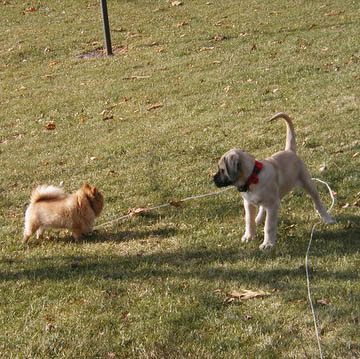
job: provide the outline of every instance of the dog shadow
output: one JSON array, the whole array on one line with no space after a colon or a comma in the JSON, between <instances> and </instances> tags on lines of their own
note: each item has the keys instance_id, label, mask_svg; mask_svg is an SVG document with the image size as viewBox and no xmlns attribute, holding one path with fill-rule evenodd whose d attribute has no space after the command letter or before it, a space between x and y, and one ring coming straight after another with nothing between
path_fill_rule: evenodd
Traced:
<instances>
[{"instance_id":1,"label":"dog shadow","mask_svg":"<svg viewBox=\"0 0 360 359\"><path fill-rule=\"evenodd\" d=\"M160 239L172 237L176 235L177 229L173 227L166 227L162 228L158 228L146 230L124 230L116 232L103 231L97 230L88 235L82 239L82 242L90 243L109 242L128 242L138 240L142 240L150 238L156 238Z\"/></svg>"}]
</instances>

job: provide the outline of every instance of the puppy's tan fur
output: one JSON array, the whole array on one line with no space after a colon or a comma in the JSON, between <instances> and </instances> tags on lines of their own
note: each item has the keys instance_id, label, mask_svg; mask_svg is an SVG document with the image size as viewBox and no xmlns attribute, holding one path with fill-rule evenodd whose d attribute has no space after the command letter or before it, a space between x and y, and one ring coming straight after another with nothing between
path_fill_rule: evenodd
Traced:
<instances>
[{"instance_id":1,"label":"puppy's tan fur","mask_svg":"<svg viewBox=\"0 0 360 359\"><path fill-rule=\"evenodd\" d=\"M263 167L258 176L259 180L258 184L251 184L249 190L241 193L244 202L246 226L242 241L246 242L255 237L257 225L263 222L266 213L264 233L264 240L260 247L262 249L273 247L276 241L277 224L280 201L284 195L290 191L296 186L303 187L312 198L315 208L326 224L335 223L334 219L329 215L320 200L317 190L312 182L311 177L303 161L297 156L296 152L295 135L292 121L288 115L284 113L278 113L269 120L272 121L279 118L283 118L286 122L287 132L285 150L276 153L270 157L262 161ZM230 185L234 185L240 190L250 176L253 170L255 162L255 158L248 153L238 149L232 149L223 155L218 163L219 171L214 177L215 184L219 187ZM256 216L257 206L259 210Z\"/></svg>"},{"instance_id":2,"label":"puppy's tan fur","mask_svg":"<svg viewBox=\"0 0 360 359\"><path fill-rule=\"evenodd\" d=\"M37 187L32 193L30 200L30 204L25 213L25 222L23 242L26 243L33 233L37 232L37 238L40 238L46 229L51 228L65 228L71 230L74 238L79 239L82 235L91 231L95 218L99 216L104 206L104 199L102 194L94 187L88 184L84 184L79 190L71 194L65 194L62 188L44 185Z\"/></svg>"}]
</instances>

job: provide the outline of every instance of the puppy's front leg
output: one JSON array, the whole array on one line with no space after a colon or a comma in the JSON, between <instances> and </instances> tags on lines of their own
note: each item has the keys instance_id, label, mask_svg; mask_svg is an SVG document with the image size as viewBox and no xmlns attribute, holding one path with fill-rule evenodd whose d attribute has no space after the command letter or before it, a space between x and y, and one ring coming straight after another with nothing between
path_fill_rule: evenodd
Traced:
<instances>
[{"instance_id":1,"label":"puppy's front leg","mask_svg":"<svg viewBox=\"0 0 360 359\"><path fill-rule=\"evenodd\" d=\"M274 247L276 240L277 228L278 214L279 204L274 204L273 206L266 208L265 207L266 213L266 217L264 231L264 240L262 244L261 244L259 248L261 249L265 249Z\"/></svg>"},{"instance_id":2,"label":"puppy's front leg","mask_svg":"<svg viewBox=\"0 0 360 359\"><path fill-rule=\"evenodd\" d=\"M248 201L244 199L245 217L245 232L243 236L242 237L242 242L246 242L250 240L255 238L256 234L256 225L255 221L256 211L257 207Z\"/></svg>"},{"instance_id":3,"label":"puppy's front leg","mask_svg":"<svg viewBox=\"0 0 360 359\"><path fill-rule=\"evenodd\" d=\"M258 225L262 223L263 223L265 216L265 210L263 206L260 206L259 209L258 213L255 220L256 224L257 225Z\"/></svg>"}]
</instances>

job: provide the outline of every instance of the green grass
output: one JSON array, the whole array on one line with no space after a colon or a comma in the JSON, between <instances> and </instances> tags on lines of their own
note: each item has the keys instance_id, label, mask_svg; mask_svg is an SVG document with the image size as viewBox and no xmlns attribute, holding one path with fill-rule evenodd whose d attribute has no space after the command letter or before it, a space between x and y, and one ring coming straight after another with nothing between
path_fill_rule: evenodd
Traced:
<instances>
[{"instance_id":1,"label":"green grass","mask_svg":"<svg viewBox=\"0 0 360 359\"><path fill-rule=\"evenodd\" d=\"M332 213L339 222L333 226L317 226L310 254L311 285L324 358L360 358L359 321L360 281L359 160L360 156L359 125L360 116L358 96L360 62L359 35L360 5L355 0L303 1L211 1L185 0L182 6L172 6L170 1L108 1L115 57L81 58L77 56L100 49L104 40L98 1L33 1L5 0L0 3L0 90L1 94L0 135L1 182L0 187L0 358L315 358L319 355L307 293L304 260L312 225L318 221L309 198L299 190L283 199L276 248L269 253L258 250L263 232L259 227L258 241L245 245L240 242L244 220L240 197L235 191L187 202L180 208L169 207L98 228L94 234L76 244L65 231L53 231L41 242L31 241L27 248L21 244L24 208L35 185L64 183L66 191L75 191L85 180L99 187L106 199L106 206L96 225L118 218L132 208L156 205L216 190L210 180L220 156L231 147L242 147L261 159L284 147L285 127L283 123L269 124L266 120L280 110L294 117L298 150L314 176L328 181L338 198ZM268 291L271 296L226 304L228 292L244 289ZM331 203L326 189L317 186L327 206ZM48 123L55 123L55 130L46 130Z\"/></svg>"}]
</instances>

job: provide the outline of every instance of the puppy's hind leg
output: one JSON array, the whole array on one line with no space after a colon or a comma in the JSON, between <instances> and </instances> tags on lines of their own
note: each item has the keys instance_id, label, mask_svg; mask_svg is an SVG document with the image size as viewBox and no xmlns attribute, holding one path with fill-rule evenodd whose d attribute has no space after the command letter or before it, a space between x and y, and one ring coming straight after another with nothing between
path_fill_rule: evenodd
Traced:
<instances>
[{"instance_id":1,"label":"puppy's hind leg","mask_svg":"<svg viewBox=\"0 0 360 359\"><path fill-rule=\"evenodd\" d=\"M325 224L332 224L337 222L329 215L321 201L319 197L319 195L308 173L305 173L302 178L301 181L302 186L305 190L312 198L314 205L315 208L323 220Z\"/></svg>"},{"instance_id":2,"label":"puppy's hind leg","mask_svg":"<svg viewBox=\"0 0 360 359\"><path fill-rule=\"evenodd\" d=\"M256 225L255 220L256 210L256 206L244 199L245 217L245 232L243 236L242 237L242 242L246 242L250 240L255 238L256 234Z\"/></svg>"}]
</instances>

